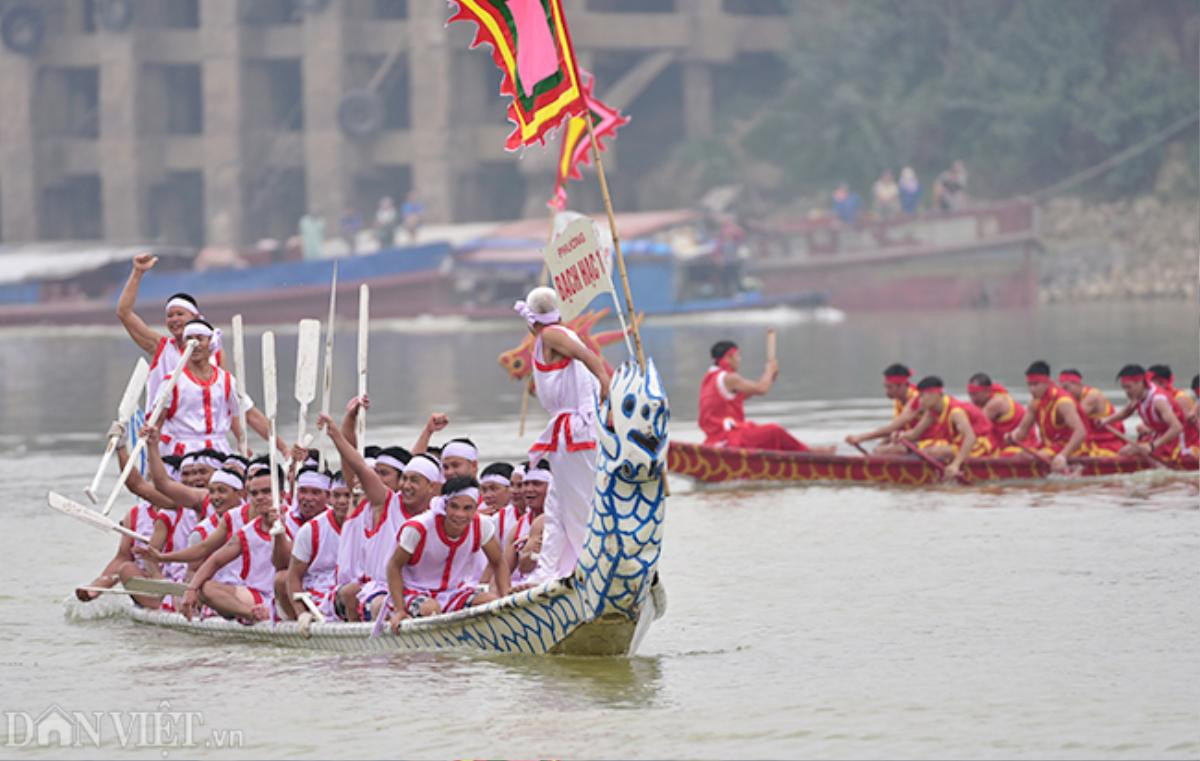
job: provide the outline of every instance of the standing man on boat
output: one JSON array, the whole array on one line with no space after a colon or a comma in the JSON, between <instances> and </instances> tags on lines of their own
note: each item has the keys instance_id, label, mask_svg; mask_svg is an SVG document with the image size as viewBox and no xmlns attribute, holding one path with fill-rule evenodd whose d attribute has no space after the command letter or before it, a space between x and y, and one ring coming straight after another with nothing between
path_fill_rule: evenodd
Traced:
<instances>
[{"instance_id":1,"label":"standing man on boat","mask_svg":"<svg viewBox=\"0 0 1200 761\"><path fill-rule=\"evenodd\" d=\"M1166 461L1176 460L1189 449L1198 443L1196 435L1190 431L1185 434L1183 422L1184 416L1178 404L1164 389L1149 382L1146 371L1141 365L1129 364L1120 369L1118 379L1129 401L1121 410L1103 419L1100 425L1107 425L1125 419L1137 411L1148 431L1145 441L1125 444L1119 454L1133 456L1153 456Z\"/></svg>"},{"instance_id":2,"label":"standing man on boat","mask_svg":"<svg viewBox=\"0 0 1200 761\"><path fill-rule=\"evenodd\" d=\"M804 452L831 454L836 446L809 447L797 439L781 426L774 423L756 423L746 420L744 410L745 398L767 394L778 375L778 362L774 359L767 359L762 374L758 380L750 380L738 374L741 364L740 351L736 343L723 339L712 346L710 353L714 363L708 370L700 385L698 422L706 437L704 445L760 450Z\"/></svg>"},{"instance_id":3,"label":"standing man on boat","mask_svg":"<svg viewBox=\"0 0 1200 761\"><path fill-rule=\"evenodd\" d=\"M883 370L883 385L885 396L893 402L893 418L891 422L866 434L846 436L845 441L853 447L870 440L885 438L890 439L873 449L873 454L886 455L903 454L907 451L896 439L901 432L914 426L920 418L919 401L919 393L916 386L911 382L912 372L905 364L893 363Z\"/></svg>"},{"instance_id":4,"label":"standing man on boat","mask_svg":"<svg viewBox=\"0 0 1200 761\"><path fill-rule=\"evenodd\" d=\"M182 455L191 449L208 448L224 453L231 452L227 437L239 407L233 376L210 360L215 333L213 326L206 321L197 318L186 323L182 333L184 340L196 340L196 347L175 386L165 412L162 428L169 433L175 454Z\"/></svg>"},{"instance_id":5,"label":"standing man on boat","mask_svg":"<svg viewBox=\"0 0 1200 761\"><path fill-rule=\"evenodd\" d=\"M926 376L917 385L920 395L921 418L916 425L901 436L915 442L932 457L949 461L944 474L946 481L957 478L967 457L985 457L992 452L991 423L980 409L973 404L963 402L945 393L943 381L938 376Z\"/></svg>"},{"instance_id":6,"label":"standing man on boat","mask_svg":"<svg viewBox=\"0 0 1200 761\"><path fill-rule=\"evenodd\" d=\"M154 267L159 259L148 252L142 252L134 256L132 270L118 300L117 316L135 344L147 354L151 362L147 385L150 400L156 397L158 387L178 362L186 342L183 333L184 326L193 319L203 319L197 300L187 293L177 293L168 298L166 305L166 326L168 334L164 336L149 326L134 310L141 281L146 272ZM265 440L269 440L269 425L265 416L253 406L249 397L241 400L246 408L247 424ZM225 368L224 358L219 331L214 331L209 360L215 365ZM288 448L281 438L275 442L279 451L286 456ZM171 444L171 434L165 429L162 433L163 444ZM235 435L240 435L239 424L234 421L233 428Z\"/></svg>"},{"instance_id":7,"label":"standing man on boat","mask_svg":"<svg viewBox=\"0 0 1200 761\"><path fill-rule=\"evenodd\" d=\"M529 452L532 460L547 458L556 476L551 487L546 514L546 536L538 566L531 581L539 583L571 574L584 541L591 512L595 473L595 452L596 398L607 399L611 378L601 357L587 348L575 332L561 323L557 294L549 287L538 287L529 292L526 301L517 301L513 308L526 320L529 330L535 337L532 374L538 400L552 418Z\"/></svg>"}]
</instances>

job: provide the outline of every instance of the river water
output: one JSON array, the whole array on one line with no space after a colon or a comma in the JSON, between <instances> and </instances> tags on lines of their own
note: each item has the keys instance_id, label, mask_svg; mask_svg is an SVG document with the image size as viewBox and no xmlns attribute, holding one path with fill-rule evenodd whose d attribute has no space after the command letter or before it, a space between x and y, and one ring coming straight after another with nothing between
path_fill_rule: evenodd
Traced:
<instances>
[{"instance_id":1,"label":"river water","mask_svg":"<svg viewBox=\"0 0 1200 761\"><path fill-rule=\"evenodd\" d=\"M1200 755L1200 488L1195 480L1143 473L1101 482L910 489L840 486L695 488L679 477L672 484L661 569L669 608L631 660L444 655L340 656L223 642L142 628L104 613L111 605L63 605L70 588L93 577L112 554L114 539L51 512L43 504L49 488L80 497L100 455L101 438L137 353L122 334L106 328L69 331L0 331L0 494L7 511L0 537L0 627L7 650L0 658L0 756L215 757L307 756L501 758L649 757L1194 758ZM763 326L779 327L782 377L770 397L749 404L751 417L780 420L811 442L830 442L888 417L878 374L892 360L941 375L960 393L970 372L986 370L1021 393L1021 371L1034 358L1076 367L1118 402L1113 374L1126 361L1169 362L1185 384L1200 363L1195 306L1125 304L1030 311L861 315L819 320L788 313L697 318L648 325L643 335L672 395L674 438L694 441L696 389L711 343L726 336L742 342L750 371L761 365ZM449 412L454 432L472 434L487 459L518 457L518 386L504 378L492 358L519 338L519 325L379 324L372 333L370 440L408 443L431 408ZM193 746L123 743L112 727L77 748L43 747L24 739L24 721L54 706L70 712L174 711L197 717ZM342 403L353 389L353 326L338 335L336 399ZM295 334L280 331L281 390L290 390ZM281 403L284 432L294 431L295 406ZM257 330L250 330L249 366L258 368ZM526 444L546 418L532 414ZM261 398L257 372L250 371L250 393Z\"/></svg>"}]
</instances>

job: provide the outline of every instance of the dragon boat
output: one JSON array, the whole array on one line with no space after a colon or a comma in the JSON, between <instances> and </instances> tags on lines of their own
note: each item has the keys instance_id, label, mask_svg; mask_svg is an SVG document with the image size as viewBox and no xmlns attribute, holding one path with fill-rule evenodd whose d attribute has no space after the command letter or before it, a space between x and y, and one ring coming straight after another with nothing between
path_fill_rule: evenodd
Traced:
<instances>
[{"instance_id":1,"label":"dragon boat","mask_svg":"<svg viewBox=\"0 0 1200 761\"><path fill-rule=\"evenodd\" d=\"M670 472L706 483L742 481L803 482L843 482L917 486L942 482L942 471L916 456L860 456L752 450L709 446L686 442L672 442L669 449L668 464ZM1007 457L968 458L961 469L966 483L983 483L1042 479L1050 474L1048 464L1026 455ZM1072 471L1083 477L1110 476L1164 467L1154 461L1133 457L1081 457L1068 460ZM1174 464L1173 470L1195 473L1200 467L1196 457L1187 457L1180 463Z\"/></svg>"},{"instance_id":2,"label":"dragon boat","mask_svg":"<svg viewBox=\"0 0 1200 761\"><path fill-rule=\"evenodd\" d=\"M404 620L398 633L374 632L374 623L314 622L262 622L249 626L219 618L189 620L177 613L122 606L135 622L192 633L261 641L278 645L343 652L371 652L417 650L467 650L487 653L613 656L633 655L651 623L665 611L665 593L657 575L665 512L664 475L668 445L668 400L652 360L645 369L629 361L614 373L609 396L621 401L613 410L613 429L598 424L597 469L589 532L573 574L483 605L443 615ZM607 399L598 407L598 420L607 421L611 405Z\"/></svg>"}]
</instances>

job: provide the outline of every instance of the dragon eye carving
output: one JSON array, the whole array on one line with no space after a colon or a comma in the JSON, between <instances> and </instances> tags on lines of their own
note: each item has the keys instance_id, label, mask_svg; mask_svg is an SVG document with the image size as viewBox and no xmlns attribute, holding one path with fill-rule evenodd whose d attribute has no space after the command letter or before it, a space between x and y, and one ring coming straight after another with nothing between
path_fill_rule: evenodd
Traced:
<instances>
[{"instance_id":1,"label":"dragon eye carving","mask_svg":"<svg viewBox=\"0 0 1200 761\"><path fill-rule=\"evenodd\" d=\"M628 394L623 398L622 405L622 411L626 417L631 417L634 412L636 404L636 400L633 394Z\"/></svg>"}]
</instances>

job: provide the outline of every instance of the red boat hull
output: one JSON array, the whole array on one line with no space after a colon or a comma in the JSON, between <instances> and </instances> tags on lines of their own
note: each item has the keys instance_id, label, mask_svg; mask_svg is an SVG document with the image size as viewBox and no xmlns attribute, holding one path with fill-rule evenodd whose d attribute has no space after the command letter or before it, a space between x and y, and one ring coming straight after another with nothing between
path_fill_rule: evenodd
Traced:
<instances>
[{"instance_id":1,"label":"red boat hull","mask_svg":"<svg viewBox=\"0 0 1200 761\"><path fill-rule=\"evenodd\" d=\"M748 450L708 446L684 442L671 442L668 457L668 471L704 482L754 481L817 482L845 482L908 485L941 483L941 472L923 460L907 456L853 456ZM968 459L962 470L969 482L984 482L1039 479L1048 475L1048 466L1032 458L1022 456ZM1129 457L1072 458L1071 465L1078 466L1081 476L1100 476L1134 472L1158 467L1153 463ZM1180 470L1197 471L1200 466L1195 458L1186 458Z\"/></svg>"}]
</instances>

